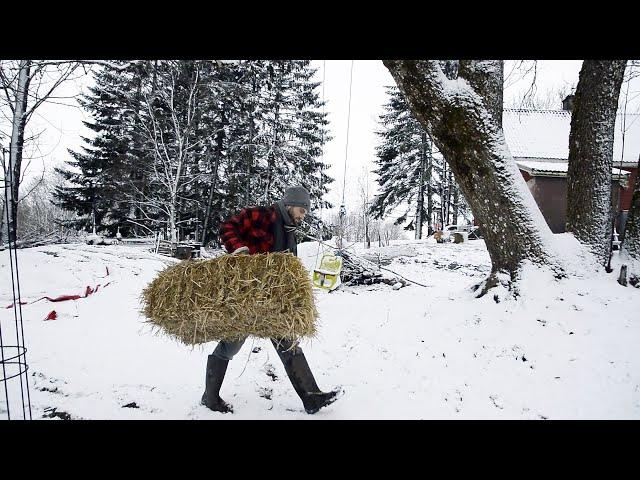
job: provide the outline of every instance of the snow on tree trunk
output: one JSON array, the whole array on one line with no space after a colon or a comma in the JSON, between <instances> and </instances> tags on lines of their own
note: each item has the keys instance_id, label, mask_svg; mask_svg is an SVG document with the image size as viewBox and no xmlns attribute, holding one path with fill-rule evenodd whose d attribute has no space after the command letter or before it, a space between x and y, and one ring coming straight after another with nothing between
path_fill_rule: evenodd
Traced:
<instances>
[{"instance_id":1,"label":"snow on tree trunk","mask_svg":"<svg viewBox=\"0 0 640 480\"><path fill-rule=\"evenodd\" d=\"M4 225L5 209L5 198L0 199L0 245L4 245L4 229L5 223ZM4 177L3 180L4 182Z\"/></svg>"},{"instance_id":2,"label":"snow on tree trunk","mask_svg":"<svg viewBox=\"0 0 640 480\"><path fill-rule=\"evenodd\" d=\"M219 163L219 155L216 155L216 160L212 170L211 181L211 185L205 213L202 235L201 240L202 245L205 245L209 237L208 232L210 218L212 210L214 195L216 191L217 185L217 174Z\"/></svg>"},{"instance_id":3,"label":"snow on tree trunk","mask_svg":"<svg viewBox=\"0 0 640 480\"><path fill-rule=\"evenodd\" d=\"M625 60L606 61L584 60L576 91L571 123L567 180L567 231L573 232L578 240L589 247L603 265L607 263L610 252L610 241L612 220L611 193L613 150L615 121L619 95L626 64Z\"/></svg>"},{"instance_id":4,"label":"snow on tree trunk","mask_svg":"<svg viewBox=\"0 0 640 480\"><path fill-rule=\"evenodd\" d=\"M564 272L553 254L554 248L550 231L507 147L501 127L503 66L501 61L460 61L459 78L455 80L446 79L437 61L403 61L384 61L410 106L413 113L425 128L430 124L433 140L449 165L476 219L482 223L487 247L492 263L492 271L480 293L482 295L499 282L511 288L522 264L525 260L552 267L558 275Z\"/></svg>"},{"instance_id":5,"label":"snow on tree trunk","mask_svg":"<svg viewBox=\"0 0 640 480\"><path fill-rule=\"evenodd\" d=\"M427 236L431 235L432 231L433 217L433 188L432 184L433 164L433 158L432 151L431 138L428 138L428 161L426 177L425 181L427 189L427 216L428 220L427 231Z\"/></svg>"},{"instance_id":6,"label":"snow on tree trunk","mask_svg":"<svg viewBox=\"0 0 640 480\"><path fill-rule=\"evenodd\" d=\"M630 265L629 273L630 279L630 283L635 286L640 286L640 191L640 175L636 175L632 200L625 227L625 232L620 256L622 263ZM640 156L638 162L638 171L640 171Z\"/></svg>"},{"instance_id":7,"label":"snow on tree trunk","mask_svg":"<svg viewBox=\"0 0 640 480\"><path fill-rule=\"evenodd\" d=\"M454 187L453 176L453 171L449 170L446 183L447 187L446 204L445 202L446 208L446 214L447 224L453 224L456 222L452 220L452 195Z\"/></svg>"},{"instance_id":8,"label":"snow on tree trunk","mask_svg":"<svg viewBox=\"0 0 640 480\"><path fill-rule=\"evenodd\" d=\"M178 240L176 224L176 203L175 198L173 198L170 205L169 223L170 233L170 239L172 243L176 243Z\"/></svg>"},{"instance_id":9,"label":"snow on tree trunk","mask_svg":"<svg viewBox=\"0 0 640 480\"><path fill-rule=\"evenodd\" d=\"M458 75L466 79L474 89L481 96L485 107L491 115L499 128L502 128L503 100L503 91L504 65L502 61L460 61L458 71Z\"/></svg>"},{"instance_id":10,"label":"snow on tree trunk","mask_svg":"<svg viewBox=\"0 0 640 480\"><path fill-rule=\"evenodd\" d=\"M8 174L8 179L10 183L10 190L11 194L7 205L9 218L8 227L8 238L9 242L17 242L17 207L19 196L19 187L24 139L24 134L26 123L26 117L30 64L30 60L21 60L18 76L18 86L15 95L9 162Z\"/></svg>"},{"instance_id":11,"label":"snow on tree trunk","mask_svg":"<svg viewBox=\"0 0 640 480\"><path fill-rule=\"evenodd\" d=\"M457 188L454 190L453 211L453 216L454 220L453 223L456 224L458 223L459 211L459 191Z\"/></svg>"},{"instance_id":12,"label":"snow on tree trunk","mask_svg":"<svg viewBox=\"0 0 640 480\"><path fill-rule=\"evenodd\" d=\"M215 141L216 147L214 151L215 161L212 168L211 179L211 185L205 213L201 242L204 246L209 237L208 233L210 217L212 210L214 195L216 191L217 187L218 173L219 165L223 150L224 128L220 128L216 135ZM221 113L222 118L221 123L224 127L225 121L225 110L223 106Z\"/></svg>"},{"instance_id":13,"label":"snow on tree trunk","mask_svg":"<svg viewBox=\"0 0 640 480\"><path fill-rule=\"evenodd\" d=\"M424 221L423 215L424 207L426 165L426 158L427 136L426 132L422 132L421 139L421 156L419 178L419 188L416 219L416 232L415 239L422 239L422 229Z\"/></svg>"},{"instance_id":14,"label":"snow on tree trunk","mask_svg":"<svg viewBox=\"0 0 640 480\"><path fill-rule=\"evenodd\" d=\"M146 96L147 117L140 118L140 125L145 131L154 151L154 161L148 174L157 182L156 190L159 197L150 200L149 204L166 214L170 237L172 242L178 241L177 222L180 211L179 207L184 200L181 196L187 185L192 184L199 175L190 174L187 170L193 156L191 152L209 140L207 136L195 137L195 129L200 99L202 65L198 63L187 65L176 62L164 71L159 71L157 79L159 89L154 86L152 91L156 92L154 96ZM193 68L186 79L180 79L181 67ZM155 106L157 99L161 99L162 109ZM185 98L178 98L182 93ZM164 113L157 113L160 109Z\"/></svg>"}]
</instances>

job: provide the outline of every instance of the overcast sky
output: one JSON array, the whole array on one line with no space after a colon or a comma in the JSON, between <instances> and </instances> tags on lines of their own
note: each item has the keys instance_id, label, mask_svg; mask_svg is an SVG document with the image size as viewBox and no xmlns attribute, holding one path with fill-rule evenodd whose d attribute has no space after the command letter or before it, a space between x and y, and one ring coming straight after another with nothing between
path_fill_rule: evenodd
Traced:
<instances>
[{"instance_id":1,"label":"overcast sky","mask_svg":"<svg viewBox=\"0 0 640 480\"><path fill-rule=\"evenodd\" d=\"M381 61L363 60L354 60L353 65L353 79L351 99L351 115L349 129L349 141L346 160L347 164L345 199L346 209L358 202L358 178L365 176L364 169L371 170L375 168L375 148L379 141L375 132L378 127L378 119L384 104L387 100L385 86L394 85L392 77ZM326 67L324 92L333 140L325 147L325 162L331 165L329 175L336 179L327 198L332 203L339 206L342 200L349 100L349 86L351 61L333 60L312 62L318 70L316 78L321 81L323 77L323 67ZM540 92L568 84L576 86L582 61L539 61L537 65L536 84ZM531 85L533 72L526 76L513 74L507 83L504 95L505 106L514 98L519 98ZM511 71L515 62L507 61L505 65L505 76ZM369 182L374 183L375 175L369 174Z\"/></svg>"},{"instance_id":2,"label":"overcast sky","mask_svg":"<svg viewBox=\"0 0 640 480\"><path fill-rule=\"evenodd\" d=\"M331 166L327 173L335 179L327 199L338 207L342 202L345 154L347 162L345 201L348 210L353 208L358 201L358 180L364 176L364 172L374 170L375 150L378 140L376 133L378 126L378 118L386 101L385 86L393 85L393 79L381 61L357 60L353 61L353 77L348 151L346 149L350 70L352 62L348 60L321 60L311 62L317 70L316 79L320 81L324 78L324 97L327 103L326 108L329 117L332 140L325 146L324 161ZM78 150L82 144L80 136L85 130L81 122L88 119L85 113L77 107L54 104L43 104L33 118L32 131L43 131L38 149L28 152L34 158L26 176L32 176L41 172L44 165L57 165L68 159L67 148ZM541 60L537 62L536 85L540 93L567 85L575 87L582 61ZM505 105L509 105L513 98L518 98L530 87L533 76L532 72L523 78L521 74L510 77L507 82L504 97ZM82 79L62 86L57 96L73 96L82 88L86 88L89 79ZM515 61L506 61L505 66L505 76L512 70ZM76 106L73 99L57 101ZM369 173L369 182L373 185L375 176ZM323 96L322 85L317 92Z\"/></svg>"}]
</instances>

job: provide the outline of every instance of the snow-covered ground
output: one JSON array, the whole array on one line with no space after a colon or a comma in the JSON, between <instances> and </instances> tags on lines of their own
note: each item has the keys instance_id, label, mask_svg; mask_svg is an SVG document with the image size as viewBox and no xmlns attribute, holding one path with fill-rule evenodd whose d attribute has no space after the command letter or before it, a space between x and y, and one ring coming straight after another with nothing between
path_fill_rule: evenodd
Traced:
<instances>
[{"instance_id":1,"label":"snow-covered ground","mask_svg":"<svg viewBox=\"0 0 640 480\"><path fill-rule=\"evenodd\" d=\"M483 241L440 244L428 240L400 242L366 251L368 259L382 258L387 267L428 287L414 285L394 291L389 285L340 289L331 293L317 292L317 302L321 318L318 338L301 343L321 389L342 385L346 393L338 402L311 416L304 411L271 344L267 340L249 339L230 365L220 395L235 406L233 415L215 413L198 404L204 387L206 357L215 348L215 341L192 349L152 330L140 313L140 292L171 259L150 253L140 246L55 245L18 251L22 301L68 294L85 294L87 285L99 290L83 299L54 303L44 300L22 306L33 418L114 419L640 419L640 289L623 288L614 281L617 272L556 282L547 272L531 268L522 280L522 297L496 303L491 294L476 300L468 288L486 277L491 265ZM0 253L0 320L5 344L15 339L13 310L4 308L12 302L8 251ZM9 379L12 418L22 417L19 383ZM300 244L299 255L311 270L319 249L316 243ZM0 387L0 418L6 418L5 389ZM55 309L57 319L43 321Z\"/></svg>"}]
</instances>

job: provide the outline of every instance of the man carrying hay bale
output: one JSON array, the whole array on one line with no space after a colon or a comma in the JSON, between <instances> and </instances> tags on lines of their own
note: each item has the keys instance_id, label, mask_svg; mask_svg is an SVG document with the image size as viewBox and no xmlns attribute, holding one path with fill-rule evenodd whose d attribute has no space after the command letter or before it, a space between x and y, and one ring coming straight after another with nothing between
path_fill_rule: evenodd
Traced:
<instances>
[{"instance_id":1,"label":"man carrying hay bale","mask_svg":"<svg viewBox=\"0 0 640 480\"><path fill-rule=\"evenodd\" d=\"M268 207L247 207L220 225L220 238L227 251L233 254L251 254L273 252L290 252L297 256L297 241L295 237L295 229L301 224L310 208L310 196L307 190L302 186L288 188L282 199ZM337 400L343 389L338 388L328 392L322 392L316 382L302 350L297 344L289 339L270 339L284 366L286 372L296 392L302 400L306 412L312 414ZM208 356L206 372L205 391L200 402L212 410L225 413L233 411L232 406L220 398L219 392L227 369L228 363L244 344L246 337L236 340L221 340L212 354Z\"/></svg>"}]
</instances>

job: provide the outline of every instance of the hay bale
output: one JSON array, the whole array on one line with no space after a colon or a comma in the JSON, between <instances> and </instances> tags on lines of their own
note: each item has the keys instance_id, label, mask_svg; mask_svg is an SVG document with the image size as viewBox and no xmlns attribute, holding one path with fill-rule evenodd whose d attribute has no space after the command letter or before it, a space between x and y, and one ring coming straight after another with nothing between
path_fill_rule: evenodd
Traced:
<instances>
[{"instance_id":1,"label":"hay bale","mask_svg":"<svg viewBox=\"0 0 640 480\"><path fill-rule=\"evenodd\" d=\"M263 338L282 338L293 340L315 336L318 313L315 305L310 277L302 262L291 253L269 253L249 255L226 255L206 260L187 260L169 267L160 273L143 291L143 313L153 325L160 327L166 333L190 345L222 340L232 340L251 335Z\"/></svg>"}]
</instances>

